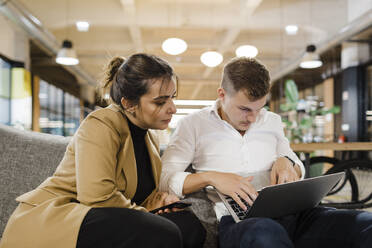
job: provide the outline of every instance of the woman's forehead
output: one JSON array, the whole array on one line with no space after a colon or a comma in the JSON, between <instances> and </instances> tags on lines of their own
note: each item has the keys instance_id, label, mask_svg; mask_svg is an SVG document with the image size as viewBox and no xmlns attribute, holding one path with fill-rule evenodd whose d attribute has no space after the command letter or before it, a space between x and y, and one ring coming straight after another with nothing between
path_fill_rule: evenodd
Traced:
<instances>
[{"instance_id":1,"label":"woman's forehead","mask_svg":"<svg viewBox=\"0 0 372 248\"><path fill-rule=\"evenodd\" d=\"M146 95L148 95L153 98L155 98L163 96L169 96L173 95L176 90L176 85L174 81L172 80L156 79L158 80L154 80L150 85L150 87Z\"/></svg>"}]
</instances>

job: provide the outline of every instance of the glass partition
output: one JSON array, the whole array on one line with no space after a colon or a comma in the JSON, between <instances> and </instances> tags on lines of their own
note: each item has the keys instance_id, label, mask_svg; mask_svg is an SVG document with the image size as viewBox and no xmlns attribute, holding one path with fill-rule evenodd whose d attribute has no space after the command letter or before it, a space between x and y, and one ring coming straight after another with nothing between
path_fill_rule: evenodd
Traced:
<instances>
[{"instance_id":1,"label":"glass partition","mask_svg":"<svg viewBox=\"0 0 372 248\"><path fill-rule=\"evenodd\" d=\"M10 125L22 129L31 130L32 124L32 100L31 77L31 73L23 68L11 68L11 110L10 114L11 116L11 120Z\"/></svg>"},{"instance_id":2,"label":"glass partition","mask_svg":"<svg viewBox=\"0 0 372 248\"><path fill-rule=\"evenodd\" d=\"M11 65L7 62L0 58L0 123L7 125L10 125L10 103L11 83L11 72L10 74Z\"/></svg>"},{"instance_id":3,"label":"glass partition","mask_svg":"<svg viewBox=\"0 0 372 248\"><path fill-rule=\"evenodd\" d=\"M72 136L78 128L80 120L80 102L78 98L54 86L43 80L40 80L39 96L40 104L40 117L39 121L40 127L41 132L66 136Z\"/></svg>"}]
</instances>

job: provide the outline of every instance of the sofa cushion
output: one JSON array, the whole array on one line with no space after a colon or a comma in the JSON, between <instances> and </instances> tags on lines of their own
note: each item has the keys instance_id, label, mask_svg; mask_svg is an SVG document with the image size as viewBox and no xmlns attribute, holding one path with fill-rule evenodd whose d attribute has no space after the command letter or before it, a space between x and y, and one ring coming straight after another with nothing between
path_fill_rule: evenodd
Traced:
<instances>
[{"instance_id":1,"label":"sofa cushion","mask_svg":"<svg viewBox=\"0 0 372 248\"><path fill-rule=\"evenodd\" d=\"M208 198L206 193L204 190L200 190L200 191L187 195L184 202L188 202L192 203L191 210L199 219L203 225L206 230L206 238L205 243L203 247L206 248L213 248L218 247L218 238L217 231L218 233L217 227L218 227L216 215L214 211L213 204Z\"/></svg>"},{"instance_id":2,"label":"sofa cushion","mask_svg":"<svg viewBox=\"0 0 372 248\"><path fill-rule=\"evenodd\" d=\"M2 234L9 217L17 205L15 198L18 196L35 188L49 176L53 174L64 154L69 138L53 135L19 130L11 127L5 126L0 124L0 207L1 211L0 216L0 234Z\"/></svg>"}]
</instances>

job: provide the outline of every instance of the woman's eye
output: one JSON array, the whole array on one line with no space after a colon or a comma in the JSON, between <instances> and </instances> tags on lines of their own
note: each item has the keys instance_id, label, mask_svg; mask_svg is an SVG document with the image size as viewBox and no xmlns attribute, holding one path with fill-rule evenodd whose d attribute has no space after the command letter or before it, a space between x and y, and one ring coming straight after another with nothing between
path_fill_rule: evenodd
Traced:
<instances>
[{"instance_id":1,"label":"woman's eye","mask_svg":"<svg viewBox=\"0 0 372 248\"><path fill-rule=\"evenodd\" d=\"M163 106L166 102L155 102L155 104L159 106Z\"/></svg>"}]
</instances>

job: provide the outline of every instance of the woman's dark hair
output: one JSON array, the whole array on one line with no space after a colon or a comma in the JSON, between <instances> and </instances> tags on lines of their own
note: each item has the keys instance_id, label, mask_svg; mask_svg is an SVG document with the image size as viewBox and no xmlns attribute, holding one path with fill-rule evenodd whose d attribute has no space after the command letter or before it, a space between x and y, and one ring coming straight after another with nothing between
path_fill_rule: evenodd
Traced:
<instances>
[{"instance_id":1,"label":"woman's dark hair","mask_svg":"<svg viewBox=\"0 0 372 248\"><path fill-rule=\"evenodd\" d=\"M162 88L165 83L169 83L173 78L177 82L177 78L168 62L156 56L142 53L140 53L131 55L128 59L121 57L114 57L109 63L105 71L105 77L103 83L103 90L110 89L110 96L113 102L121 106L121 99L123 98L129 101L134 105L138 105L139 103L140 97L147 93L152 80L162 80Z\"/></svg>"}]
</instances>

